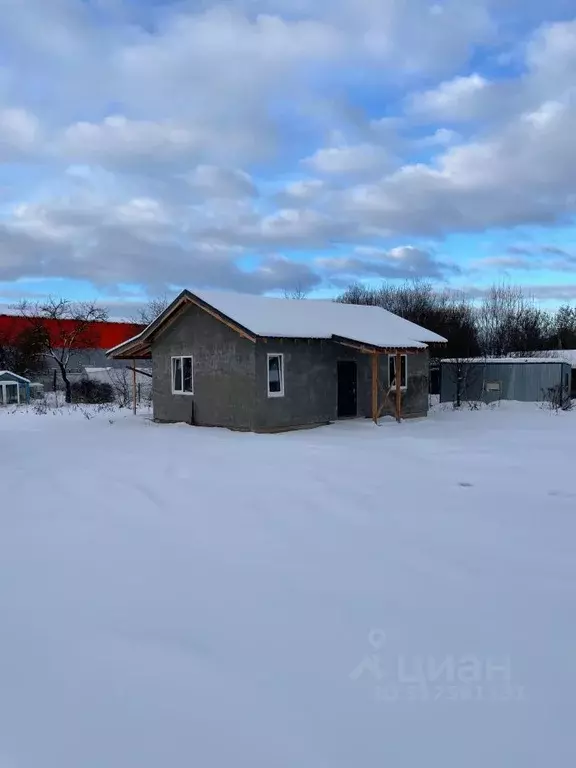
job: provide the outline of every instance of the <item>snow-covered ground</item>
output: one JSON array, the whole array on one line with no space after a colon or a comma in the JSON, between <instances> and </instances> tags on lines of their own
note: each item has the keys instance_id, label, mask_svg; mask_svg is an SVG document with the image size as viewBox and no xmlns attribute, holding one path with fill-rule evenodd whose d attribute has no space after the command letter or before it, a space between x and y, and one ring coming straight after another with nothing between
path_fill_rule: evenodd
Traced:
<instances>
[{"instance_id":1,"label":"snow-covered ground","mask_svg":"<svg viewBox=\"0 0 576 768\"><path fill-rule=\"evenodd\" d=\"M531 405L509 404L477 412L437 410L426 420L374 427L370 422L348 422L312 431L268 436L155 424L129 413L100 413L89 419L82 410L45 415L0 411L0 768L402 768L534 768L575 765L574 715L576 692L576 413L553 414Z\"/></svg>"}]
</instances>

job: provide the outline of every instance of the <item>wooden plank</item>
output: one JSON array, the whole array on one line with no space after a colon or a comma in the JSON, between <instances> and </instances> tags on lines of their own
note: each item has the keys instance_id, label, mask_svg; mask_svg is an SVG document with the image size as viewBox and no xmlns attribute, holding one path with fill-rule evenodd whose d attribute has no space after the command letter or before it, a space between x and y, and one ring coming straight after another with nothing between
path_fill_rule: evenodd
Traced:
<instances>
[{"instance_id":1,"label":"wooden plank","mask_svg":"<svg viewBox=\"0 0 576 768\"><path fill-rule=\"evenodd\" d=\"M137 400L136 377L136 361L137 360L133 359L132 364L132 375L133 397L133 414L136 415L137 411Z\"/></svg>"},{"instance_id":2,"label":"wooden plank","mask_svg":"<svg viewBox=\"0 0 576 768\"><path fill-rule=\"evenodd\" d=\"M401 421L401 390L402 356L402 352L397 352L395 360L395 379L396 383L395 394L395 401L396 419L399 424Z\"/></svg>"},{"instance_id":3,"label":"wooden plank","mask_svg":"<svg viewBox=\"0 0 576 768\"><path fill-rule=\"evenodd\" d=\"M377 424L379 412L378 407L378 379L379 359L379 355L373 352L372 357L372 417L375 424Z\"/></svg>"}]
</instances>

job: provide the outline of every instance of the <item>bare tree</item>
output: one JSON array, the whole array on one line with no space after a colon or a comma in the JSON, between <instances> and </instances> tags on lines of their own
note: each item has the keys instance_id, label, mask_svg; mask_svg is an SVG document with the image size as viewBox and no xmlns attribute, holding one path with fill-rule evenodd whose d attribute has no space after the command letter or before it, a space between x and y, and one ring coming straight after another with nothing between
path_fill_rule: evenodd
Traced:
<instances>
[{"instance_id":1,"label":"bare tree","mask_svg":"<svg viewBox=\"0 0 576 768\"><path fill-rule=\"evenodd\" d=\"M432 283L420 280L411 280L399 285L385 282L378 288L368 288L358 284L350 286L337 300L344 303L378 306L437 333L447 339L447 344L433 345L431 352L432 358L467 358L476 356L480 352L478 342L474 309L470 301L465 295L447 291L438 291Z\"/></svg>"},{"instance_id":2,"label":"bare tree","mask_svg":"<svg viewBox=\"0 0 576 768\"><path fill-rule=\"evenodd\" d=\"M569 305L562 305L557 310L552 321L552 334L551 338L550 349L576 349L576 308Z\"/></svg>"},{"instance_id":3,"label":"bare tree","mask_svg":"<svg viewBox=\"0 0 576 768\"><path fill-rule=\"evenodd\" d=\"M147 303L137 311L133 318L134 322L145 325L149 325L154 320L167 308L170 302L166 294L164 294L149 299Z\"/></svg>"},{"instance_id":4,"label":"bare tree","mask_svg":"<svg viewBox=\"0 0 576 768\"><path fill-rule=\"evenodd\" d=\"M526 353L546 349L550 342L551 330L551 319L548 313L538 307L532 297L526 295L520 287L509 285L495 285L488 291L477 312L477 324L479 340L482 351L486 356L507 356L515 352Z\"/></svg>"},{"instance_id":5,"label":"bare tree","mask_svg":"<svg viewBox=\"0 0 576 768\"><path fill-rule=\"evenodd\" d=\"M109 368L107 372L109 380L113 389L116 403L122 408L129 406L132 399L132 376L126 367L122 368Z\"/></svg>"},{"instance_id":6,"label":"bare tree","mask_svg":"<svg viewBox=\"0 0 576 768\"><path fill-rule=\"evenodd\" d=\"M298 281L293 289L285 289L283 293L284 298L287 299L301 300L307 298L309 291L302 286L302 284Z\"/></svg>"},{"instance_id":7,"label":"bare tree","mask_svg":"<svg viewBox=\"0 0 576 768\"><path fill-rule=\"evenodd\" d=\"M46 301L34 302L23 300L16 307L20 315L27 320L29 327L37 339L40 348L45 356L53 360L60 374L65 390L65 399L68 404L72 401L72 392L68 372L71 363L80 350L97 346L99 340L94 332L93 323L106 321L109 315L106 310L91 302L73 302L66 299L50 297Z\"/></svg>"},{"instance_id":8,"label":"bare tree","mask_svg":"<svg viewBox=\"0 0 576 768\"><path fill-rule=\"evenodd\" d=\"M0 370L8 370L20 375L30 378L44 373L46 369L46 364L40 339L33 329L22 330L17 327L4 331L0 337Z\"/></svg>"}]
</instances>

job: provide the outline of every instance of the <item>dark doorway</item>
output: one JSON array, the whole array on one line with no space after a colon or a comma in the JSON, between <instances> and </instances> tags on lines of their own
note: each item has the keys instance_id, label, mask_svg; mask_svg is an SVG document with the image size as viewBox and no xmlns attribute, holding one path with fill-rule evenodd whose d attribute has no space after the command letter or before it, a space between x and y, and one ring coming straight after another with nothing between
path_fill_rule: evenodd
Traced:
<instances>
[{"instance_id":1,"label":"dark doorway","mask_svg":"<svg viewBox=\"0 0 576 768\"><path fill-rule=\"evenodd\" d=\"M352 417L357 416L357 365L355 361L338 361L337 366L338 392L338 399L337 412L339 418Z\"/></svg>"}]
</instances>

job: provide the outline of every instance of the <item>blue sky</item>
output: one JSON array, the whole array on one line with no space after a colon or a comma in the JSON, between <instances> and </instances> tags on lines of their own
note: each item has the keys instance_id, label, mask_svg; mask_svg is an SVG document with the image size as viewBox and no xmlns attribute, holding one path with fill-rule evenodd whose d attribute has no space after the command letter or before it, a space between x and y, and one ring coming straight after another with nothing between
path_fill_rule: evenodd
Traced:
<instances>
[{"instance_id":1,"label":"blue sky","mask_svg":"<svg viewBox=\"0 0 576 768\"><path fill-rule=\"evenodd\" d=\"M130 302L183 287L220 288L260 293L299 288L318 295L333 295L350 283L421 278L478 295L495 280L517 283L550 305L576 298L576 143L576 11L567 0L442 0L255 0L138 2L127 0L4 0L0 40L0 305L53 293L80 298L99 297L120 313Z\"/></svg>"}]
</instances>

